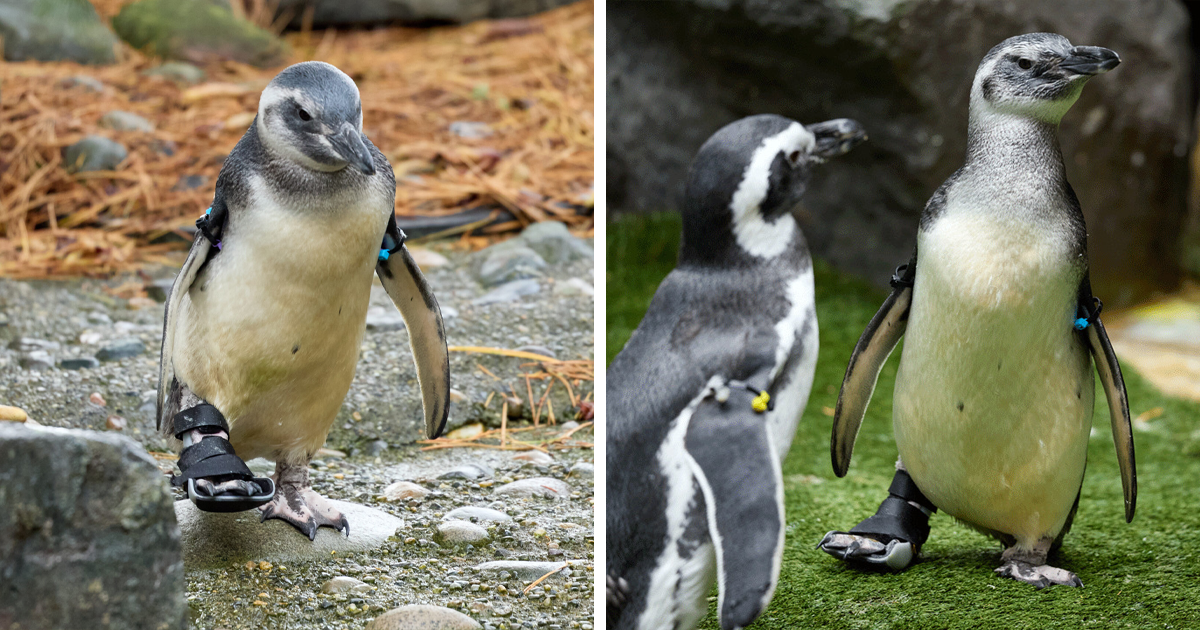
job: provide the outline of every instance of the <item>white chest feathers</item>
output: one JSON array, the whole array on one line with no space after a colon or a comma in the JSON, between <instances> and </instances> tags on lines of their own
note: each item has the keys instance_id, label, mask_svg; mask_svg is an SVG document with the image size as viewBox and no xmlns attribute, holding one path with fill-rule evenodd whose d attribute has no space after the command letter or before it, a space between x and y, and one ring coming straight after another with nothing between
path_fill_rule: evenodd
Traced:
<instances>
[{"instance_id":1,"label":"white chest feathers","mask_svg":"<svg viewBox=\"0 0 1200 630\"><path fill-rule=\"evenodd\" d=\"M298 211L282 207L258 181L253 187L253 207L232 217L223 236L223 248L193 284L179 308L173 361L178 377L198 395L221 408L234 427L231 436L240 452L249 449L245 457L310 452L320 445L352 381L369 301L372 276L389 209L377 201L355 200L345 206ZM268 444L279 452L262 453Z\"/></svg>"}]
</instances>

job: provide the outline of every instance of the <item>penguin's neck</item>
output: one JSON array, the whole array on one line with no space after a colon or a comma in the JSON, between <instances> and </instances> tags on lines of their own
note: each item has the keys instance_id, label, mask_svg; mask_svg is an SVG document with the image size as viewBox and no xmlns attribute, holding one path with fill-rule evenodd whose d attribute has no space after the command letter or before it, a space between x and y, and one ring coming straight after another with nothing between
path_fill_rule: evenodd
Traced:
<instances>
[{"instance_id":1,"label":"penguin's neck","mask_svg":"<svg viewBox=\"0 0 1200 630\"><path fill-rule=\"evenodd\" d=\"M686 220L680 249L679 266L733 268L742 268L769 262L786 265L799 260L805 249L802 243L797 243L802 236L793 216L787 212L771 218L763 217L758 207L748 207L736 212L719 226L712 221L704 222Z\"/></svg>"},{"instance_id":2,"label":"penguin's neck","mask_svg":"<svg viewBox=\"0 0 1200 630\"><path fill-rule=\"evenodd\" d=\"M991 177L1027 177L1034 174L1036 180L1055 181L1065 181L1065 170L1061 151L1057 138L1058 123L1044 121L1029 117L999 112L993 109L972 109L968 129L968 145L965 167L969 170Z\"/></svg>"}]
</instances>

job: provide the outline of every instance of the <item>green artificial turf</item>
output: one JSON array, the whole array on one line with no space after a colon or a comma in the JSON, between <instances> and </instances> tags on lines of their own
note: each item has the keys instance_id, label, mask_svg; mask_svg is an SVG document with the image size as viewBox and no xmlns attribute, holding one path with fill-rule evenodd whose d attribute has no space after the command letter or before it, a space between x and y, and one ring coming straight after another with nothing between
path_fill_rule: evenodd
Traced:
<instances>
[{"instance_id":1,"label":"green artificial turf","mask_svg":"<svg viewBox=\"0 0 1200 630\"><path fill-rule=\"evenodd\" d=\"M1000 554L999 544L939 513L931 519L932 531L921 560L899 575L853 570L814 547L828 530L846 530L875 511L891 479L896 452L891 431L891 398L899 352L894 353L883 372L860 433L848 476L838 480L831 471L829 445L832 410L853 344L885 296L882 291L816 261L816 295L820 332L820 354L811 397L784 466L787 536L779 585L770 606L752 628L898 629L987 628L1200 628L1200 405L1162 395L1128 366L1124 371L1133 416L1161 407L1161 416L1134 425L1139 489L1136 517L1131 525L1124 522L1121 484L1103 395L1097 397L1088 468L1075 525L1050 563L1077 572L1085 588L1052 587L1042 591L992 574ZM607 331L608 361L618 352L640 320L660 280L673 268L680 222L676 215L618 218L608 224ZM717 628L714 590L704 628Z\"/></svg>"}]
</instances>

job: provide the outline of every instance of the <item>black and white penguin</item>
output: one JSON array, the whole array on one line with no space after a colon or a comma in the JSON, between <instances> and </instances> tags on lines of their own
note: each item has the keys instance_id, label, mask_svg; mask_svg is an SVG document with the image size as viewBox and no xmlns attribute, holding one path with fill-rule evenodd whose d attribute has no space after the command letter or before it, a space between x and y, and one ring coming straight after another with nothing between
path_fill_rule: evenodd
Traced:
<instances>
[{"instance_id":1,"label":"black and white penguin","mask_svg":"<svg viewBox=\"0 0 1200 630\"><path fill-rule=\"evenodd\" d=\"M777 115L759 115L736 121L719 130L701 148L689 171L683 213L683 233L678 265L660 285L641 324L607 370L606 533L608 628L692 629L707 610L706 598L714 578L719 578L721 627L742 628L754 620L770 602L778 576L783 544L783 492L780 467L811 389L818 349L812 266L805 240L791 213L805 190L815 164L844 153L866 138L857 122L842 119L806 126Z\"/></svg>"},{"instance_id":2,"label":"black and white penguin","mask_svg":"<svg viewBox=\"0 0 1200 630\"><path fill-rule=\"evenodd\" d=\"M431 289L408 252L394 218L395 177L389 162L362 133L362 109L356 83L332 65L307 61L285 69L272 80L261 96L257 117L226 160L218 178L213 206L198 223L200 231L167 301L161 354L158 418L160 430L183 441L176 485L185 485L196 506L208 511L237 511L260 507L263 517L284 519L313 539L322 525L349 533L346 518L309 486L307 464L323 443L354 377L374 273L378 276L406 322L421 390L427 436L436 437L445 425L449 393L448 353L440 311ZM242 460L262 456L276 461L275 479L254 478Z\"/></svg>"},{"instance_id":3,"label":"black and white penguin","mask_svg":"<svg viewBox=\"0 0 1200 630\"><path fill-rule=\"evenodd\" d=\"M1038 586L1082 584L1075 573L1047 565L1047 555L1060 545L1074 518L1084 473L1094 402L1093 356L1108 400L1124 491L1126 520L1133 518L1136 496L1134 453L1125 387L1090 288L1084 216L1067 178L1057 136L1058 123L1077 98L1087 80L1120 64L1117 54L1105 48L1075 46L1058 34L1034 33L1011 38L994 47L981 62L972 85L966 163L934 193L921 218L914 258L893 277L893 292L867 327L851 357L836 410L831 444L835 472L841 477L847 472L853 444L880 369L902 335L905 339L894 394L893 424L900 457L889 497L875 514L848 533L830 532L820 546L835 557L904 568L929 533L928 516L936 508L1001 541L1004 547L998 574Z\"/></svg>"}]
</instances>

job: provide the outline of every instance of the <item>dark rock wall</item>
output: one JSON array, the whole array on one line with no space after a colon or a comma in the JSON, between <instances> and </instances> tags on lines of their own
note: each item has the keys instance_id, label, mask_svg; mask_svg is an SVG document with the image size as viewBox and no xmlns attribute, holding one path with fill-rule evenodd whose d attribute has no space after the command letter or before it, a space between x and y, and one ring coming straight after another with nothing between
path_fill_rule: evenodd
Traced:
<instances>
[{"instance_id":1,"label":"dark rock wall","mask_svg":"<svg viewBox=\"0 0 1200 630\"><path fill-rule=\"evenodd\" d=\"M894 266L907 260L914 243L917 217L933 190L960 165L965 150L968 92L978 62L990 48L1009 36L1032 31L1061 32L1077 45L1101 45L1117 50L1124 62L1116 71L1093 80L1063 122L1061 136L1069 177L1087 214L1094 287L1111 304L1127 303L1178 282L1181 234L1186 215L1187 161L1192 123L1192 64L1187 11L1175 0L1124 2L1014 0L698 1L607 3L607 153L609 209L613 213L677 209L687 165L702 142L723 124L753 113L773 112L807 122L851 116L866 125L871 141L822 168L797 215L815 251L842 268L883 283Z\"/></svg>"}]
</instances>

